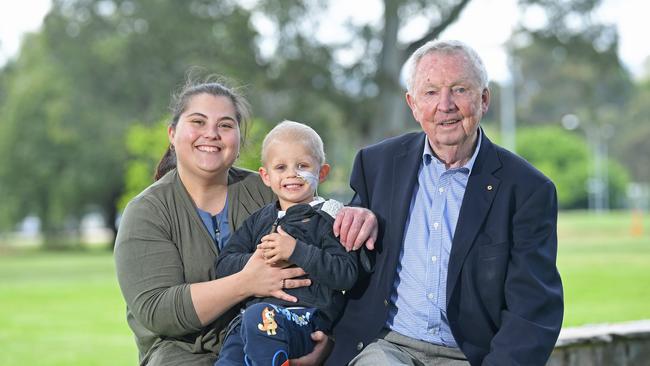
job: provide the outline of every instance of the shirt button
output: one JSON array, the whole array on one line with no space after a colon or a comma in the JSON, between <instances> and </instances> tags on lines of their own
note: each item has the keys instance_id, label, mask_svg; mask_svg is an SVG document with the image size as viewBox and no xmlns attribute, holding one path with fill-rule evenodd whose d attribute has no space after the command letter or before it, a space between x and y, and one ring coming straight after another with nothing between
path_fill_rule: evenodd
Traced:
<instances>
[{"instance_id":1,"label":"shirt button","mask_svg":"<svg viewBox=\"0 0 650 366\"><path fill-rule=\"evenodd\" d=\"M444 188L442 187L441 187L437 190L441 193L445 192L444 191Z\"/></svg>"},{"instance_id":2,"label":"shirt button","mask_svg":"<svg viewBox=\"0 0 650 366\"><path fill-rule=\"evenodd\" d=\"M385 306L388 306L388 302L385 298L383 302Z\"/></svg>"},{"instance_id":3,"label":"shirt button","mask_svg":"<svg viewBox=\"0 0 650 366\"><path fill-rule=\"evenodd\" d=\"M427 297L430 299L433 299L434 298L434 294L433 293L429 293Z\"/></svg>"},{"instance_id":4,"label":"shirt button","mask_svg":"<svg viewBox=\"0 0 650 366\"><path fill-rule=\"evenodd\" d=\"M359 342L356 347L357 351L361 351L362 350L364 345L363 342Z\"/></svg>"},{"instance_id":5,"label":"shirt button","mask_svg":"<svg viewBox=\"0 0 650 366\"><path fill-rule=\"evenodd\" d=\"M439 223L438 222L434 222L433 226L435 230L437 230L439 226Z\"/></svg>"},{"instance_id":6,"label":"shirt button","mask_svg":"<svg viewBox=\"0 0 650 366\"><path fill-rule=\"evenodd\" d=\"M437 257L436 256L432 256L431 258L432 262L434 262L435 263L437 259Z\"/></svg>"}]
</instances>

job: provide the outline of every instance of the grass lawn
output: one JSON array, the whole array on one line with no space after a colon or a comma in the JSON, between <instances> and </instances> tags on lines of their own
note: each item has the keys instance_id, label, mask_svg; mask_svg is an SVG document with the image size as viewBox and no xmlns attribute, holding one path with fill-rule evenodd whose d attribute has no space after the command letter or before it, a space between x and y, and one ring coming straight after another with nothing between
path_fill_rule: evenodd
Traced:
<instances>
[{"instance_id":1,"label":"grass lawn","mask_svg":"<svg viewBox=\"0 0 650 366\"><path fill-rule=\"evenodd\" d=\"M641 237L632 235L633 216L628 212L615 212L607 214L587 214L583 212L561 212L558 222L558 266L564 283L565 301L565 315L564 326L572 326L590 323L616 322L650 318L650 251L650 215L646 213L642 220L643 229Z\"/></svg>"},{"instance_id":2,"label":"grass lawn","mask_svg":"<svg viewBox=\"0 0 650 366\"><path fill-rule=\"evenodd\" d=\"M0 253L0 366L17 365L137 365L137 352L133 338L125 320L125 306L116 280L111 253L107 251L97 252L30 252L15 254Z\"/></svg>"},{"instance_id":3,"label":"grass lawn","mask_svg":"<svg viewBox=\"0 0 650 366\"><path fill-rule=\"evenodd\" d=\"M137 365L137 354L134 342L125 320L125 307L115 277L111 252L105 251L68 252L0 252L0 365ZM642 238L630 235L631 217L629 213L613 213L605 215L590 215L583 212L571 213L560 213L558 265L564 282L566 307L565 327L590 323L614 322L650 318L650 221L650 217L644 217Z\"/></svg>"}]
</instances>

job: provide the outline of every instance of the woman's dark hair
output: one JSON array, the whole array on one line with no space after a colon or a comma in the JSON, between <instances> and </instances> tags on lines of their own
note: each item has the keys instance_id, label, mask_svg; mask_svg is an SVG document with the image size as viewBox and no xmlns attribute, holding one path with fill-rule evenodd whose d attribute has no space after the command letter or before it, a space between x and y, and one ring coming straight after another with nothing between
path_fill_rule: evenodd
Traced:
<instances>
[{"instance_id":1,"label":"woman's dark hair","mask_svg":"<svg viewBox=\"0 0 650 366\"><path fill-rule=\"evenodd\" d=\"M250 119L249 104L246 99L233 88L227 86L227 84L221 77L209 76L202 82L197 82L188 76L186 83L178 92L173 95L170 105L172 116L170 127L175 130L181 115L185 112L190 101L194 96L204 94L215 96L222 96L230 99L235 109L237 121L241 132L241 144L244 144ZM175 168L177 164L175 151L170 143L164 154L157 166L154 176L154 180L158 180L163 177L166 173Z\"/></svg>"}]
</instances>

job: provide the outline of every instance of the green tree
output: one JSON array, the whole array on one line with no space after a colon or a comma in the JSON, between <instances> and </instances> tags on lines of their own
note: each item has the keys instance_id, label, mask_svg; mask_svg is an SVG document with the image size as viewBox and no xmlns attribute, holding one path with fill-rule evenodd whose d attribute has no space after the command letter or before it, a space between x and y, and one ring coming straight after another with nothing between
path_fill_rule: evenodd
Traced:
<instances>
[{"instance_id":1,"label":"green tree","mask_svg":"<svg viewBox=\"0 0 650 366\"><path fill-rule=\"evenodd\" d=\"M277 106L284 101L293 106L289 108L297 116L307 116L319 132L326 131L321 126L331 129L345 128L350 139L361 139L365 143L403 132L409 118L400 81L400 70L408 55L425 42L436 37L458 18L470 0L449 0L433 2L421 0L382 0L384 12L380 20L371 24L345 24L350 36L334 43L320 40L314 31L327 21L328 5L325 1L306 2L297 0L263 0L257 2L252 11L258 17L272 24L273 33L261 39L275 45L272 55L261 58L269 65L271 85L295 85L294 88L279 88L281 93L274 92L274 98L267 99L280 114L283 110ZM405 42L397 35L410 24L423 19L429 22L428 28ZM355 55L352 60L341 61L340 54ZM277 120L277 114L263 116L269 120ZM345 147L350 144L342 144L336 147ZM296 99L301 101L295 106ZM332 139L324 136L326 141Z\"/></svg>"},{"instance_id":2,"label":"green tree","mask_svg":"<svg viewBox=\"0 0 650 366\"><path fill-rule=\"evenodd\" d=\"M648 163L650 156L650 122L648 120L650 113L650 80L646 80L635 86L635 91L627 107L620 113L619 117L622 121L619 133L611 141L613 155L617 157L628 169L634 181L650 184L650 167Z\"/></svg>"},{"instance_id":3,"label":"green tree","mask_svg":"<svg viewBox=\"0 0 650 366\"><path fill-rule=\"evenodd\" d=\"M601 29L590 33L581 33L573 35L566 35L562 38L545 32L528 32L526 41L513 48L513 56L518 70L516 90L518 91L517 110L518 119L528 123L546 123L551 120L558 124L565 114L578 114L583 123L599 126L608 123L617 123L617 120L608 120L613 111L622 110L629 97L633 85L630 77L618 57L618 46L615 29ZM608 37L609 44L599 40L608 32L614 32ZM514 37L523 37L519 34Z\"/></svg>"},{"instance_id":4,"label":"green tree","mask_svg":"<svg viewBox=\"0 0 650 366\"><path fill-rule=\"evenodd\" d=\"M556 126L540 126L538 127L528 127L519 129L517 135L517 152L551 179L555 184L557 189L559 206L564 209L586 208L588 199L587 182L592 173L593 163L590 156L588 147L583 137ZM625 203L625 196L628 179L625 169L616 161L608 160L608 182L611 202L613 207L623 207Z\"/></svg>"},{"instance_id":5,"label":"green tree","mask_svg":"<svg viewBox=\"0 0 650 366\"><path fill-rule=\"evenodd\" d=\"M153 125L140 123L131 125L126 133L126 148L128 155L124 185L125 189L119 200L118 209L122 211L128 202L153 182L153 173L164 152L168 146L167 129L169 122L169 116ZM245 138L245 142L240 151L240 156L234 165L256 171L260 165L260 157L261 145L265 135L271 128L269 124L259 119L254 119L249 126Z\"/></svg>"},{"instance_id":6,"label":"green tree","mask_svg":"<svg viewBox=\"0 0 650 366\"><path fill-rule=\"evenodd\" d=\"M609 173L610 203L619 207L624 200L625 187L621 187L628 179L628 171L633 172L645 165L642 157L626 153L628 144L635 145L632 131L644 133L643 128L638 129L627 115L631 110L630 105L636 86L618 56L619 41L615 26L596 23L593 14L600 4L600 0L569 1L547 0L520 0L521 8L541 10L545 17L545 23L542 27L530 28L522 26L514 33L508 46L513 59L517 97L517 119L519 125L548 124L558 126L565 116L570 114L578 117L579 125L577 132L599 146L611 146L611 160L606 162Z\"/></svg>"},{"instance_id":7,"label":"green tree","mask_svg":"<svg viewBox=\"0 0 650 366\"><path fill-rule=\"evenodd\" d=\"M189 67L201 67L204 73L215 72L245 83L245 91L257 115L270 126L283 119L297 120L312 125L323 137L333 170L324 189L337 193L345 192L352 157L360 139L367 141L403 131L408 116L399 81L399 70L406 56L423 42L436 36L459 17L469 0L449 0L433 3L422 0L384 0L384 16L377 24L349 25L350 39L337 44L322 43L313 33L320 22L327 22L325 1L262 0L244 5L232 0L157 1L153 0L54 0L52 9L38 33L26 39L17 60L0 70L0 110L2 119L0 149L4 160L0 169L0 192L7 198L0 212L0 218L8 226L28 214L37 214L52 232L62 228L66 222L77 220L84 212L99 207L110 222L114 222L120 197L132 196L151 177L144 167L153 165L166 139L157 144L154 136L166 129L158 122L165 118L170 94L184 78ZM430 21L428 28L408 40L396 37L415 17ZM258 149L251 146L242 150L241 162L256 169ZM272 30L260 32L256 25L261 18L271 21ZM151 145L151 150L134 151L126 143ZM341 62L340 53L358 54L351 62ZM143 125L141 132L127 133L132 125ZM268 52L268 41L276 45Z\"/></svg>"},{"instance_id":8,"label":"green tree","mask_svg":"<svg viewBox=\"0 0 650 366\"><path fill-rule=\"evenodd\" d=\"M588 148L583 139L559 127L552 126L534 127L522 128L517 131L517 152L551 179L556 185L558 196L558 201L561 208L569 208L586 207L587 201L587 180L589 176L590 164Z\"/></svg>"},{"instance_id":9,"label":"green tree","mask_svg":"<svg viewBox=\"0 0 650 366\"><path fill-rule=\"evenodd\" d=\"M117 212L117 201L123 190L125 163L127 156L124 146L126 129L136 121L155 122L167 113L166 108L171 91L181 82L190 67L199 66L208 71L248 80L253 86L264 73L255 56L255 32L250 26L249 12L228 2L184 1L100 1L90 0L62 1L56 0L39 33L27 38L16 62L2 69L3 91L0 96L3 123L0 147L4 161L0 170L0 190L12 198L4 204L2 216L6 225L10 225L29 213L39 215L47 232L60 230L66 222L75 222L86 211L99 208L111 223Z\"/></svg>"},{"instance_id":10,"label":"green tree","mask_svg":"<svg viewBox=\"0 0 650 366\"><path fill-rule=\"evenodd\" d=\"M118 210L121 211L125 208L127 203L149 185L153 182L154 171L163 154L168 146L167 131L168 123L166 119L153 125L139 124L134 124L129 127L126 136L126 149L128 156L126 167L124 182L124 190L119 200L118 206Z\"/></svg>"},{"instance_id":11,"label":"green tree","mask_svg":"<svg viewBox=\"0 0 650 366\"><path fill-rule=\"evenodd\" d=\"M26 215L35 214L40 217L45 234L51 237L61 227L70 214L78 213L86 191L77 183L81 180L83 184L89 177L74 168L75 163L84 158L76 155L73 150L75 145L84 142L77 130L65 120L73 114L71 96L66 92L73 85L58 73L49 56L42 48L42 36L32 36L28 43L31 47L24 47L20 62L9 67L10 72L5 74L6 81L0 113L2 120L0 127L0 154L3 160L0 166L0 187L5 198L2 210L3 227L9 227Z\"/></svg>"}]
</instances>

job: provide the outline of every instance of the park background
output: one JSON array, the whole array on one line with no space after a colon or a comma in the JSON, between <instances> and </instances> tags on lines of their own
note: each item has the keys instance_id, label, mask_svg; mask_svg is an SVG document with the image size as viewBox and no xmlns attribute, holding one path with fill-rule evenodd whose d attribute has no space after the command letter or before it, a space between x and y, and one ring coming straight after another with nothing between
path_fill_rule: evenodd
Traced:
<instances>
[{"instance_id":1,"label":"park background","mask_svg":"<svg viewBox=\"0 0 650 366\"><path fill-rule=\"evenodd\" d=\"M491 109L481 123L489 137L530 161L556 182L560 206L558 264L565 287L565 326L650 319L650 221L648 217L650 174L650 63L629 66L621 58L620 24L602 15L609 1L589 0L450 0L444 1L404 0L362 1L355 17L341 17L334 8L340 1L257 0L169 1L52 0L41 25L23 37L16 52L0 66L0 347L0 365L135 365L136 348L125 320L125 307L115 277L111 251L120 213L127 201L151 183L153 168L165 148L169 98L192 68L195 75L220 74L228 77L250 100L255 118L238 165L257 169L260 140L273 125L284 118L309 123L323 136L333 171L321 194L347 200L351 194L346 182L356 150L382 138L418 128L404 102L401 67L408 54L428 39L453 37L470 42L475 33L489 30L463 19L477 2L491 2L490 12L482 15L497 27L507 20L499 14L520 14L499 46L504 56L487 69L493 76ZM643 13L643 1L625 0L631 8Z\"/></svg>"}]
</instances>

